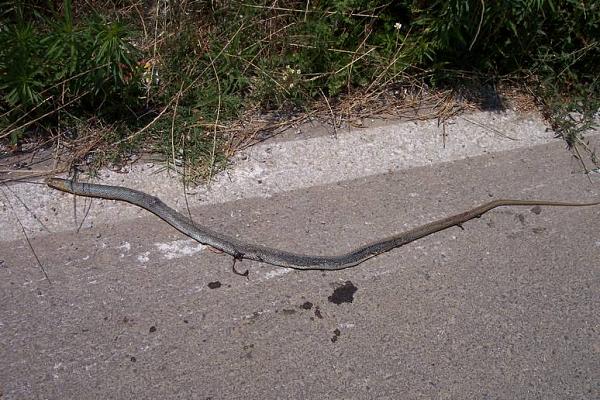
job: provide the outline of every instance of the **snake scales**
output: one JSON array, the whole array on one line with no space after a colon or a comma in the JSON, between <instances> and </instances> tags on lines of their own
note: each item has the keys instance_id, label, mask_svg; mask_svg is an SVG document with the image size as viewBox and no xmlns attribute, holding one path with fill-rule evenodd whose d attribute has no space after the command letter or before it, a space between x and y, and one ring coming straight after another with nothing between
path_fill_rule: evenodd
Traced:
<instances>
[{"instance_id":1,"label":"snake scales","mask_svg":"<svg viewBox=\"0 0 600 400\"><path fill-rule=\"evenodd\" d=\"M496 207L505 206L571 206L576 207L600 205L600 201L587 203L559 202L550 201L502 199L483 204L470 210L426 224L358 248L348 253L334 256L319 256L298 254L258 245L249 244L212 230L196 223L169 207L158 198L142 192L123 187L74 182L70 180L50 178L45 181L51 187L75 195L123 201L136 205L151 212L181 232L201 243L220 250L238 259L248 259L283 267L305 270L339 270L355 266L371 258L439 231L455 226L461 227L463 223L480 216Z\"/></svg>"}]
</instances>

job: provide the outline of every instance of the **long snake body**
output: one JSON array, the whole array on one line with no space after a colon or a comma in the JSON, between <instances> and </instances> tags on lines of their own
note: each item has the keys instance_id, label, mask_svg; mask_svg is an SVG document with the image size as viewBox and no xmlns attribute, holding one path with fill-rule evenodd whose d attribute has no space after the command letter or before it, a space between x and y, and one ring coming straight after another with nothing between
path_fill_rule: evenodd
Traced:
<instances>
[{"instance_id":1,"label":"long snake body","mask_svg":"<svg viewBox=\"0 0 600 400\"><path fill-rule=\"evenodd\" d=\"M476 218L497 207L506 206L565 206L576 207L600 205L600 201L587 203L560 202L535 200L500 199L486 203L467 211L429 223L355 249L349 253L332 256L319 256L299 254L268 247L246 243L198 224L166 205L158 198L139 191L123 187L76 182L57 178L50 178L45 181L51 187L75 195L128 202L151 212L184 234L203 244L208 245L232 256L236 259L248 259L283 267L304 270L338 270L353 267L371 258L439 231L455 226L459 226L472 219Z\"/></svg>"}]
</instances>

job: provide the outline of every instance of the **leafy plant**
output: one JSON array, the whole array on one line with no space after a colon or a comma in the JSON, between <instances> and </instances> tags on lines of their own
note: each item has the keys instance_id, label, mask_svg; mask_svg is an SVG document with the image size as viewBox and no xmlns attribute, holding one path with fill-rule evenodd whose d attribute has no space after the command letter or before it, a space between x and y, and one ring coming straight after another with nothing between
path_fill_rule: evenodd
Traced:
<instances>
[{"instance_id":1,"label":"leafy plant","mask_svg":"<svg viewBox=\"0 0 600 400\"><path fill-rule=\"evenodd\" d=\"M4 93L4 98L8 105L13 107L19 104L26 106L36 105L43 100L40 93L44 86L43 59L43 48L40 44L40 36L31 23L23 22L4 27L0 33L0 40L5 46L0 58L0 89Z\"/></svg>"},{"instance_id":2,"label":"leafy plant","mask_svg":"<svg viewBox=\"0 0 600 400\"><path fill-rule=\"evenodd\" d=\"M72 4L71 0L56 4L39 0L23 0L0 3L0 42L0 138L11 136L15 143L27 137L27 128L40 127L49 132L72 119L83 121L92 116L120 128L123 132L107 134L104 140L117 142L120 150L127 132L151 124L144 132L150 136L127 141L127 152L135 145L154 144L172 157L175 146L190 163L203 164L197 171L211 171L224 150L225 136L217 133L217 127L242 116L247 110L288 111L309 107L314 101L349 94L359 90L376 92L389 83L410 84L417 73L431 87L446 85L456 87L477 76L493 82L506 77L523 80L544 108L547 118L570 145L578 142L600 106L600 73L600 2L573 0L504 0L496 2L481 0L397 0L267 1L221 2L209 1L179 2L159 1L146 10L140 2L103 0ZM16 129L29 118L33 123Z\"/></svg>"},{"instance_id":3,"label":"leafy plant","mask_svg":"<svg viewBox=\"0 0 600 400\"><path fill-rule=\"evenodd\" d=\"M139 81L136 61L138 54L130 43L131 31L126 25L116 21L108 21L97 14L76 24L73 16L71 0L64 0L61 16L55 11L52 18L42 17L37 12L27 17L24 12L14 11L13 23L6 24L0 32L0 41L5 45L0 48L0 93L6 105L13 110L7 110L8 119L20 120L23 112L28 112L30 117L48 114L68 103L72 111L91 112L108 116L116 110L121 114L123 102L134 106L137 100L136 91ZM50 128L58 122L56 118L40 120Z\"/></svg>"}]
</instances>

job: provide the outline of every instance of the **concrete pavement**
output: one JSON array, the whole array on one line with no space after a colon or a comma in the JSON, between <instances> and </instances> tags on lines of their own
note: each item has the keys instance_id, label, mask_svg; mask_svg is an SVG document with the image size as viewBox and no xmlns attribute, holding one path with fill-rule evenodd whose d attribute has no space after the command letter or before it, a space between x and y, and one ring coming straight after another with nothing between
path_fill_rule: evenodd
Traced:
<instances>
[{"instance_id":1,"label":"concrete pavement","mask_svg":"<svg viewBox=\"0 0 600 400\"><path fill-rule=\"evenodd\" d=\"M308 125L245 150L235 156L229 168L216 176L210 184L188 189L188 201L191 206L204 205L257 197L267 197L286 191L330 184L390 172L396 172L411 168L458 160L470 157L545 143L553 139L554 135L536 115L509 112L503 113L480 112L456 117L442 124L435 121L419 121L387 124L370 128L348 130L339 128L337 136L327 135L325 130L317 125L319 135L314 135L315 127ZM146 212L120 203L97 202L88 210L88 203L83 198L76 202L78 212L74 219L72 201L67 201L64 194L48 189L45 185L24 184L12 185L10 191L2 189L0 196L0 242L23 235L15 217L21 219L29 237L72 230L78 227L84 214L83 228L92 227L96 221L105 222L108 217L115 221L139 218ZM165 168L164 163L138 163L118 171L104 170L99 172L97 177L88 180L109 184L125 186L154 194L177 209L187 211L182 184L177 174ZM0 170L0 180L17 177L19 173L3 174Z\"/></svg>"},{"instance_id":2,"label":"concrete pavement","mask_svg":"<svg viewBox=\"0 0 600 400\"><path fill-rule=\"evenodd\" d=\"M31 241L52 282L47 283L23 239L0 241L0 389L3 399L40 398L56 399L191 398L205 399L290 398L338 399L459 398L505 399L524 398L571 398L592 399L600 397L600 225L600 207L580 208L514 207L495 210L459 228L448 229L371 260L353 269L335 272L297 272L244 261L235 268L250 270L249 280L231 273L231 257L213 253L189 240L147 212L130 219L97 221L89 229L34 236ZM587 178L559 140L543 144L365 176L246 199L192 208L196 221L252 242L309 253L332 254L464 210L495 198L533 198L583 201L600 197L598 177Z\"/></svg>"}]
</instances>

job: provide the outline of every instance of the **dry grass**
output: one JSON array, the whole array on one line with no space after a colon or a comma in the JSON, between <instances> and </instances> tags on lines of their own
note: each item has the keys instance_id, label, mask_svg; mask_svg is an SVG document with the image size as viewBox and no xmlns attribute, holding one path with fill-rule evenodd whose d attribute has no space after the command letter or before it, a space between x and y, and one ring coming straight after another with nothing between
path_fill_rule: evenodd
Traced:
<instances>
[{"instance_id":1,"label":"dry grass","mask_svg":"<svg viewBox=\"0 0 600 400\"><path fill-rule=\"evenodd\" d=\"M346 18L355 18L365 24L353 48L325 47L326 59L343 60L324 71L301 71L292 66L290 75L287 69L260 62L316 49L316 44L298 34L296 28L310 19L315 12L309 8L309 2L302 3L305 7L242 5L259 11L255 20L242 19L228 31L208 19L198 21L194 2L138 2L114 11L120 16L132 16L139 33L134 45L146 55L140 62L146 72L143 102L151 114L141 125L131 126L117 122L105 122L92 117L67 119L68 123L77 122L75 127L54 129L37 136L33 135L13 146L6 144L0 150L0 182L80 170L90 173L105 165L119 168L146 155L161 155L163 161L188 181L210 180L225 164L224 160L237 152L310 121L329 126L333 135L342 127L362 128L367 119L398 121L436 119L442 125L449 119L470 111L509 108L522 112L537 112L541 103L527 85L506 79L491 88L475 83L473 87L431 88L426 84L431 78L431 72L406 64L406 45L413 34L412 29L398 31L393 52L382 58L381 47L371 43L374 26L379 20L379 9L357 10L341 15ZM27 120L29 113L24 113L19 120L0 133L0 139L8 137L16 130L23 130L49 115ZM227 89L230 74L238 74L248 82L239 93ZM352 81L361 67L368 84L356 85ZM51 112L59 117L77 97ZM336 79L344 84L334 90L326 86ZM257 32L261 35L246 43L243 38ZM209 2L212 8L224 7L224 2ZM318 14L327 17L337 13L323 10ZM241 104L232 106L227 100L233 98ZM202 98L203 92L211 91L211 97ZM467 71L464 78L472 79Z\"/></svg>"},{"instance_id":2,"label":"dry grass","mask_svg":"<svg viewBox=\"0 0 600 400\"><path fill-rule=\"evenodd\" d=\"M230 121L203 122L202 127L213 136L214 147L212 160L209 165L209 177L215 173L214 152L216 148L216 137L225 138L223 150L228 158L244 149L288 131L293 130L310 121L328 127L333 135L343 126L360 129L366 126L365 120L373 119L400 122L419 120L438 120L440 125L450 119L459 115L484 109L473 94L467 99L455 90L431 90L421 83L414 82L410 85L394 85L370 91L356 91L351 95L346 95L331 99L322 94L321 98L310 102L309 111L286 112L284 117L279 113L264 113L259 108L247 109L240 118ZM158 114L149 124L118 141L107 141L106 137L114 133L115 126L104 126L95 121L82 124L77 138L69 138L59 134L42 141L29 143L24 147L3 150L14 155L0 160L0 182L54 175L77 169L92 173L111 160L111 168L119 169L142 158L160 159L174 167L175 171L183 175L204 175L206 166L188 165L177 156L173 142L170 154L164 155L152 151L152 147L138 149L135 156L118 159L111 158L115 153L115 146L134 139L141 135L162 117L173 116L177 111L178 98L182 95L183 89ZM537 110L534 97L527 93L526 89L507 84L499 90L501 96L514 109L520 112L533 112ZM174 143L176 125L171 123L171 138Z\"/></svg>"}]
</instances>

